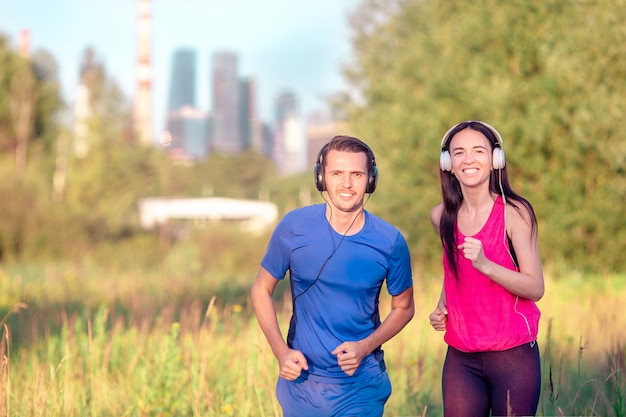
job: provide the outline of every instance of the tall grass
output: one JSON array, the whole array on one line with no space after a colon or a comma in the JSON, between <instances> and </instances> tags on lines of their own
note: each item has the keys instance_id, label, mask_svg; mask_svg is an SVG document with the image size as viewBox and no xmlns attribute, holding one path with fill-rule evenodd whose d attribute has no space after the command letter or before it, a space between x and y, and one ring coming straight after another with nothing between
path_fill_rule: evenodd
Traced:
<instances>
[{"instance_id":1,"label":"tall grass","mask_svg":"<svg viewBox=\"0 0 626 417\"><path fill-rule=\"evenodd\" d=\"M274 390L278 371L276 363L248 305L247 288L253 277L206 277L161 276L136 274L107 276L99 271L65 267L54 270L45 269L18 274L0 271L0 284L4 294L0 328L0 416L281 416ZM543 313L539 340L544 378L539 415L621 416L625 415L624 346L626 318L621 311L626 299L626 276L586 279L579 277L547 282L547 293L539 305ZM384 346L393 392L386 409L386 416L441 416L440 374L446 347L440 333L430 329L427 317L434 306L441 287L437 280L415 278L416 316L399 335ZM290 308L288 297L278 296L281 325L287 327ZM389 298L383 297L383 315L389 307Z\"/></svg>"}]
</instances>

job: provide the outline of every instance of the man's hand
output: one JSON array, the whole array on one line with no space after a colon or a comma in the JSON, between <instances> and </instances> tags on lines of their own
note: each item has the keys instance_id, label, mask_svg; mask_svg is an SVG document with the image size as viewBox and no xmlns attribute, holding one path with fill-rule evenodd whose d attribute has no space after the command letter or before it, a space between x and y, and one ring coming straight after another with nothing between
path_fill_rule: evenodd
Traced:
<instances>
[{"instance_id":1,"label":"man's hand","mask_svg":"<svg viewBox=\"0 0 626 417\"><path fill-rule=\"evenodd\" d=\"M296 379L300 376L302 370L308 370L308 364L304 355L299 350L288 349L278 358L280 370L279 377L292 381Z\"/></svg>"},{"instance_id":2,"label":"man's hand","mask_svg":"<svg viewBox=\"0 0 626 417\"><path fill-rule=\"evenodd\" d=\"M360 365L364 357L370 353L365 348L361 342L344 342L335 348L331 353L337 356L338 364L346 375L352 376L356 371Z\"/></svg>"}]
</instances>

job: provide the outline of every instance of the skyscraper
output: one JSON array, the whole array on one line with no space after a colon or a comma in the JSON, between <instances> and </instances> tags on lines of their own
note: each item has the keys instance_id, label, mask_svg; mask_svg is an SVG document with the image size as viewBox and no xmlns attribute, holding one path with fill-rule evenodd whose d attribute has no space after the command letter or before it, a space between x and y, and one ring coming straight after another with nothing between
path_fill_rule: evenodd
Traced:
<instances>
[{"instance_id":1,"label":"skyscraper","mask_svg":"<svg viewBox=\"0 0 626 417\"><path fill-rule=\"evenodd\" d=\"M297 116L298 112L298 105L297 98L295 93L291 91L284 91L277 96L275 103L275 121L278 129L282 124L282 122L288 118Z\"/></svg>"},{"instance_id":2,"label":"skyscraper","mask_svg":"<svg viewBox=\"0 0 626 417\"><path fill-rule=\"evenodd\" d=\"M168 154L173 158L184 161L192 161L204 158L209 153L209 118L206 112L199 110L196 106L196 51L186 48L179 48L173 53L172 60L167 114L166 129L172 139L168 149Z\"/></svg>"},{"instance_id":3,"label":"skyscraper","mask_svg":"<svg viewBox=\"0 0 626 417\"><path fill-rule=\"evenodd\" d=\"M240 80L240 127L242 146L243 149L251 149L259 153L263 153L263 149L261 125L257 111L256 94L256 81L251 77Z\"/></svg>"},{"instance_id":4,"label":"skyscraper","mask_svg":"<svg viewBox=\"0 0 626 417\"><path fill-rule=\"evenodd\" d=\"M209 151L208 135L209 121L208 115L204 112L187 105L185 105L175 111L169 113L167 122L172 141L168 148L168 153L172 156L184 160L200 160L206 157Z\"/></svg>"},{"instance_id":5,"label":"skyscraper","mask_svg":"<svg viewBox=\"0 0 626 417\"><path fill-rule=\"evenodd\" d=\"M284 175L288 175L300 172L306 169L306 139L304 133L303 123L299 114L298 102L295 93L289 91L285 91L278 96L275 103L274 154L274 160L280 173Z\"/></svg>"},{"instance_id":6,"label":"skyscraper","mask_svg":"<svg viewBox=\"0 0 626 417\"><path fill-rule=\"evenodd\" d=\"M169 90L169 100L167 109L168 113L178 111L184 106L196 107L196 54L194 50L185 48L181 48L176 50L173 54Z\"/></svg>"},{"instance_id":7,"label":"skyscraper","mask_svg":"<svg viewBox=\"0 0 626 417\"><path fill-rule=\"evenodd\" d=\"M212 149L217 152L233 154L238 153L243 149L240 126L240 99L237 60L236 54L229 52L218 52L213 55L213 68L212 77L213 97L212 101L213 109L211 143Z\"/></svg>"}]
</instances>

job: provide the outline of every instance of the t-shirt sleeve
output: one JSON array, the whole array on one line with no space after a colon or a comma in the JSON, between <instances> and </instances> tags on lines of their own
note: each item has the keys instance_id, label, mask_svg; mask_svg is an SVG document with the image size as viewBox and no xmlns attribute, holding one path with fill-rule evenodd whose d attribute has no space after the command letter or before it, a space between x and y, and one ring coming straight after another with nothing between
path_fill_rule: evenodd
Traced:
<instances>
[{"instance_id":1,"label":"t-shirt sleeve","mask_svg":"<svg viewBox=\"0 0 626 417\"><path fill-rule=\"evenodd\" d=\"M396 239L392 249L389 261L389 270L387 278L387 286L389 294L393 296L398 295L413 285L410 255L408 246L402 234L398 231Z\"/></svg>"},{"instance_id":2,"label":"t-shirt sleeve","mask_svg":"<svg viewBox=\"0 0 626 417\"><path fill-rule=\"evenodd\" d=\"M267 270L274 278L281 280L284 278L290 264L291 244L293 234L290 220L290 216L285 216L277 225L271 237L267 247L266 252L261 262L261 266Z\"/></svg>"}]
</instances>

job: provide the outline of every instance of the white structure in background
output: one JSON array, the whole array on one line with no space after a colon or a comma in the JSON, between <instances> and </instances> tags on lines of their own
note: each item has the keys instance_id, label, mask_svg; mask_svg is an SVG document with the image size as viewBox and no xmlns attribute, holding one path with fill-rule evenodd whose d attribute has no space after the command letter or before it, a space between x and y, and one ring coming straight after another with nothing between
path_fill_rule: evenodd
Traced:
<instances>
[{"instance_id":1,"label":"white structure in background","mask_svg":"<svg viewBox=\"0 0 626 417\"><path fill-rule=\"evenodd\" d=\"M142 227L146 229L151 229L160 224L165 224L171 219L178 219L202 221L236 221L251 231L257 232L274 224L278 217L278 209L274 203L252 200L242 200L216 197L214 198L147 198L139 201L140 219Z\"/></svg>"},{"instance_id":2,"label":"white structure in background","mask_svg":"<svg viewBox=\"0 0 626 417\"><path fill-rule=\"evenodd\" d=\"M306 139L301 120L294 116L289 116L283 121L284 141L285 153L283 163L281 166L281 172L288 175L302 172L307 170Z\"/></svg>"},{"instance_id":3,"label":"white structure in background","mask_svg":"<svg viewBox=\"0 0 626 417\"><path fill-rule=\"evenodd\" d=\"M276 98L274 109L275 113L274 130L274 140L273 159L276 164L281 175L291 175L305 171L307 168L307 143L303 125L299 113L298 99L295 93L290 91L285 91Z\"/></svg>"}]
</instances>

